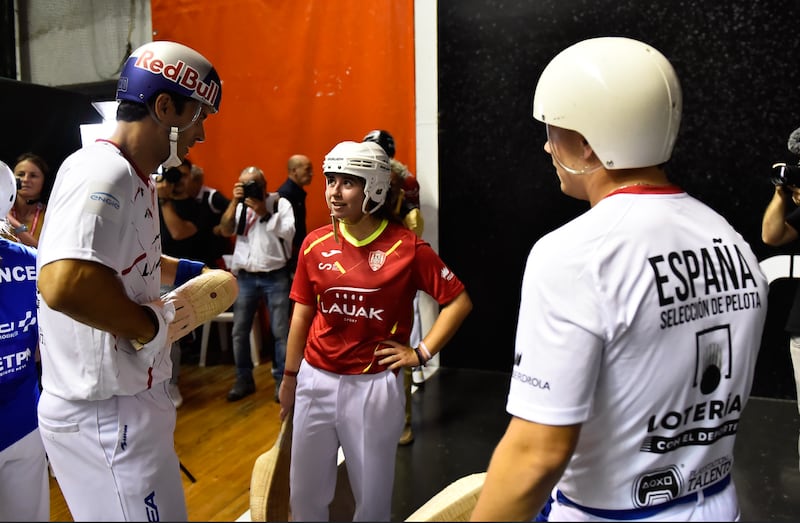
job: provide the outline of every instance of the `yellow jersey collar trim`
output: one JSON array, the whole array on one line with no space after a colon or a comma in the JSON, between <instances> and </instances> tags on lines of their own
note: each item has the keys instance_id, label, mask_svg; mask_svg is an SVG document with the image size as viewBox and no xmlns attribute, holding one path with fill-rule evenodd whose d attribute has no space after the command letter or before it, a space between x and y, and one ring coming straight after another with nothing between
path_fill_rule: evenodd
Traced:
<instances>
[{"instance_id":1,"label":"yellow jersey collar trim","mask_svg":"<svg viewBox=\"0 0 800 523\"><path fill-rule=\"evenodd\" d=\"M367 245L373 241L385 230L388 225L388 219L384 218L374 232L362 240L358 240L349 233L345 225L340 222L336 222L339 227L339 231L344 239L349 243L357 247L359 247Z\"/></svg>"}]
</instances>

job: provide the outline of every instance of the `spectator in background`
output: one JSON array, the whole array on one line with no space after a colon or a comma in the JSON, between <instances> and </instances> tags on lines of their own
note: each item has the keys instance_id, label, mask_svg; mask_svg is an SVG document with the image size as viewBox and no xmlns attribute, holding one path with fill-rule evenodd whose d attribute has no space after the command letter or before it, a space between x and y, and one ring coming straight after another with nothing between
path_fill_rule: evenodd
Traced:
<instances>
[{"instance_id":1,"label":"spectator in background","mask_svg":"<svg viewBox=\"0 0 800 523\"><path fill-rule=\"evenodd\" d=\"M221 233L219 224L223 213L230 203L230 199L216 189L204 184L204 170L196 164L191 164L190 173L187 184L187 194L198 203L202 223L207 227L211 224L211 227L202 231L209 241L205 251L206 263L216 265L217 268L227 268L222 256L232 253L232 243Z\"/></svg>"},{"instance_id":2,"label":"spectator in background","mask_svg":"<svg viewBox=\"0 0 800 523\"><path fill-rule=\"evenodd\" d=\"M166 254L202 261L211 268L223 268L221 258L226 252L225 246L230 242L219 233L219 224L222 214L231 201L217 191L203 185L203 170L185 158L179 166L166 171L157 184L162 222L162 247Z\"/></svg>"},{"instance_id":3,"label":"spectator in background","mask_svg":"<svg viewBox=\"0 0 800 523\"><path fill-rule=\"evenodd\" d=\"M50 174L49 166L43 158L28 151L17 158L13 171L18 181L18 189L15 203L6 217L11 225L12 238L26 245L37 247L46 209L46 190L48 178Z\"/></svg>"},{"instance_id":4,"label":"spectator in background","mask_svg":"<svg viewBox=\"0 0 800 523\"><path fill-rule=\"evenodd\" d=\"M424 221L421 213L419 196L420 188L416 178L408 169L406 165L395 159L396 148L394 138L388 131L375 129L369 132L362 140L378 143L386 152L390 159L392 190L396 191L396 202L393 207L392 212L402 220L403 224L421 239L424 229ZM414 367L403 367L406 401L405 425L399 441L399 445L407 445L413 442L414 438L411 422L412 417L411 389ZM419 307L419 291L413 300L414 318L409 342L411 346L417 346L422 337L421 328L421 317Z\"/></svg>"},{"instance_id":5,"label":"spectator in background","mask_svg":"<svg viewBox=\"0 0 800 523\"><path fill-rule=\"evenodd\" d=\"M292 248L292 254L289 262L290 274L294 274L296 267L299 248L307 232L306 213L306 200L307 194L303 187L310 184L313 176L313 165L306 155L296 154L290 157L287 164L287 180L278 188L278 193L292 204L295 220L295 233Z\"/></svg>"},{"instance_id":6,"label":"spectator in background","mask_svg":"<svg viewBox=\"0 0 800 523\"><path fill-rule=\"evenodd\" d=\"M21 278L11 278L3 282L0 304L0 320L7 328L0 340L0 369L0 457L0 521L50 521L50 500L48 470L46 455L38 427L37 406L40 394L38 376L34 361L38 343L38 331L36 303L36 249L0 237L0 269L28 276ZM15 178L8 166L0 161L0 216L5 216L13 205L17 191ZM1 220L0 230L7 232L10 226L7 220Z\"/></svg>"},{"instance_id":7,"label":"spectator in background","mask_svg":"<svg viewBox=\"0 0 800 523\"><path fill-rule=\"evenodd\" d=\"M762 239L765 244L774 247L795 243L800 236L800 180L790 175L793 171L788 169L785 164L779 164L772 167L778 175L773 176L774 191L771 199L763 214L762 221ZM789 346L796 388L796 396L798 400L798 408L800 408L800 287L795 292L792 306L788 313L785 329L789 334ZM800 438L797 445L800 454Z\"/></svg>"},{"instance_id":8,"label":"spectator in background","mask_svg":"<svg viewBox=\"0 0 800 523\"><path fill-rule=\"evenodd\" d=\"M210 193L206 200L203 194L203 171L185 157L179 166L166 170L163 175L157 178L157 187L159 202L162 252L173 257L200 261L210 268L224 268L222 257L227 240L215 233L221 214L214 212L213 204L215 199L217 205L228 204L228 199L218 192L214 191L217 196L213 201ZM172 344L170 355L173 365L168 389L174 405L178 408L182 405L183 399L178 386L182 348L182 344L189 342L188 336ZM162 286L161 290L162 294L173 289L173 286ZM198 338L194 335L193 342Z\"/></svg>"},{"instance_id":9,"label":"spectator in background","mask_svg":"<svg viewBox=\"0 0 800 523\"><path fill-rule=\"evenodd\" d=\"M274 345L272 372L275 382L274 400L278 402L278 392L283 376L291 304L289 299L290 281L288 264L291 254L293 237L295 233L294 214L288 200L275 193L267 193L267 183L262 169L252 166L244 169L233 189L233 199L223 215L220 226L223 235L236 237L231 270L237 277L239 291L234 307L234 321L232 331L233 350L236 369L236 381L227 396L228 401L237 401L255 392L250 344L250 333L260 300L266 302Z\"/></svg>"}]
</instances>

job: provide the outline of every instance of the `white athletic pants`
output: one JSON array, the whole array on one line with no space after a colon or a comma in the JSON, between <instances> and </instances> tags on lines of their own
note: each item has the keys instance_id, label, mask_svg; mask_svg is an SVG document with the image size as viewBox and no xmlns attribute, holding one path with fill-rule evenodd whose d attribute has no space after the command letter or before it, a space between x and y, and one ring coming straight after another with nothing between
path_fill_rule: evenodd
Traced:
<instances>
[{"instance_id":1,"label":"white athletic pants","mask_svg":"<svg viewBox=\"0 0 800 523\"><path fill-rule=\"evenodd\" d=\"M790 336L790 353L793 369L798 401L798 408L800 412L800 336ZM800 436L798 439L798 456L800 456ZM798 465L800 468L800 461L798 461Z\"/></svg>"},{"instance_id":2,"label":"white athletic pants","mask_svg":"<svg viewBox=\"0 0 800 523\"><path fill-rule=\"evenodd\" d=\"M182 483L179 461L174 449L175 409L168 395L165 381L134 396L118 396L98 401L68 401L43 391L38 408L40 432L55 475L74 521L187 521L188 517Z\"/></svg>"},{"instance_id":3,"label":"white athletic pants","mask_svg":"<svg viewBox=\"0 0 800 523\"><path fill-rule=\"evenodd\" d=\"M297 521L328 521L329 507L335 492L338 447L341 445L355 502L354 521L390 521L397 443L404 424L405 397L402 386L402 374L388 371L377 374L341 375L317 369L303 361L298 374L294 411L290 480L290 501L292 520Z\"/></svg>"},{"instance_id":4,"label":"white athletic pants","mask_svg":"<svg viewBox=\"0 0 800 523\"><path fill-rule=\"evenodd\" d=\"M50 521L50 505L49 482L46 456L38 429L34 430L0 453L0 521Z\"/></svg>"}]
</instances>

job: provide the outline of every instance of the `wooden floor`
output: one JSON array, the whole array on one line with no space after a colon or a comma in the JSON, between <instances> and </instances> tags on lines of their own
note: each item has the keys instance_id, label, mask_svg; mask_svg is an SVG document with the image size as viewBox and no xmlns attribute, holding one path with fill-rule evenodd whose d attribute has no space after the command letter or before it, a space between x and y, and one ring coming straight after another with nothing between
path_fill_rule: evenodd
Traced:
<instances>
[{"instance_id":1,"label":"wooden floor","mask_svg":"<svg viewBox=\"0 0 800 523\"><path fill-rule=\"evenodd\" d=\"M216 364L211 359L213 354L209 351L209 367L198 367L195 361L185 357L181 368L180 389L185 402L178 410L175 446L181 463L197 481L193 483L183 474L189 521L234 521L249 509L249 489L252 467L257 457L271 447L277 438L279 427L279 406L273 401L274 385L269 361L255 368L256 393L234 403L226 402L226 395L234 381L234 366L222 356ZM51 521L73 521L55 480L51 477Z\"/></svg>"}]
</instances>

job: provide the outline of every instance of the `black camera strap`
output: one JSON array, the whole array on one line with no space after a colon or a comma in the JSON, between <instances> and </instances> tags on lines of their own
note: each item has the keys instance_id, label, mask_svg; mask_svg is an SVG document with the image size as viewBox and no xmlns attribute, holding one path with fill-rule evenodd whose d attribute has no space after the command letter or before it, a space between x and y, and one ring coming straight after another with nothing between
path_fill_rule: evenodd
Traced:
<instances>
[{"instance_id":1,"label":"black camera strap","mask_svg":"<svg viewBox=\"0 0 800 523\"><path fill-rule=\"evenodd\" d=\"M248 207L242 200L241 204L240 202L241 208L240 214L237 223L236 235L242 235L244 234L247 222L247 213Z\"/></svg>"}]
</instances>

